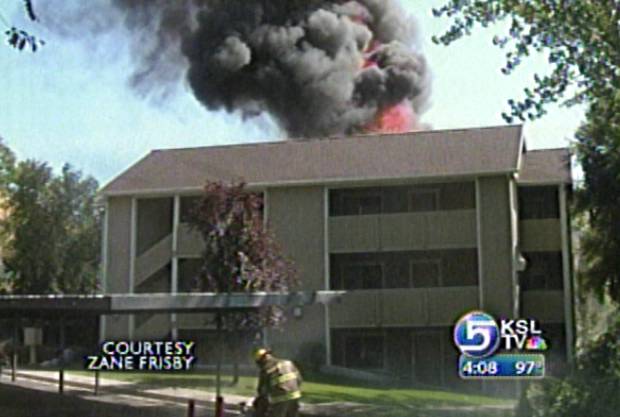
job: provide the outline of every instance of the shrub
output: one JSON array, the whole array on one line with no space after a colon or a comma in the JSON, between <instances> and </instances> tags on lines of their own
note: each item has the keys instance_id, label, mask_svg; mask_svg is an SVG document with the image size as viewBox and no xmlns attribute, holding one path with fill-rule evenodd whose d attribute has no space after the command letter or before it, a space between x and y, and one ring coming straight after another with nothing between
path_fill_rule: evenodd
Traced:
<instances>
[{"instance_id":1,"label":"shrub","mask_svg":"<svg viewBox=\"0 0 620 417\"><path fill-rule=\"evenodd\" d=\"M613 327L606 333L602 335L589 345L581 356L577 358L576 369L567 377L563 379L555 379L549 378L539 383L532 384L528 392L528 397L532 410L532 417L583 417L587 416L606 417L618 417L620 408L620 318Z\"/></svg>"}]
</instances>

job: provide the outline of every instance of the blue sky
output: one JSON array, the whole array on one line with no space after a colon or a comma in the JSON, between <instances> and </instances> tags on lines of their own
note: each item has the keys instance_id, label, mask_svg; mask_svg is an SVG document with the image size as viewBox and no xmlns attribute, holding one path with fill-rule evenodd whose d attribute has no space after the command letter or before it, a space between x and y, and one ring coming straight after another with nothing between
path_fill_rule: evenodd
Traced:
<instances>
[{"instance_id":1,"label":"blue sky","mask_svg":"<svg viewBox=\"0 0 620 417\"><path fill-rule=\"evenodd\" d=\"M34 158L47 161L56 168L67 162L105 184L152 149L252 142L281 139L283 135L266 117L246 123L237 115L205 111L193 97L185 85L181 84L175 95L157 103L138 96L126 83L132 65L128 47L121 34L110 33L95 40L72 40L56 37L39 26L22 21L21 1L11 0L2 3L0 11L9 21L22 25L46 39L47 43L37 54L19 53L8 47L0 46L0 135L20 158ZM500 73L504 53L492 45L491 40L500 27L479 31L473 36L446 47L432 44L430 36L441 34L449 22L431 17L431 8L442 5L442 0L422 1L402 0L403 7L418 20L422 45L433 74L432 105L421 119L436 129L499 125L505 124L500 112L508 110L507 99L522 97L522 88L531 85L534 72L546 73L548 69L544 56L537 56L509 77ZM583 107L566 109L554 106L542 120L525 123L526 141L530 149L567 146L576 128L583 119Z\"/></svg>"}]
</instances>

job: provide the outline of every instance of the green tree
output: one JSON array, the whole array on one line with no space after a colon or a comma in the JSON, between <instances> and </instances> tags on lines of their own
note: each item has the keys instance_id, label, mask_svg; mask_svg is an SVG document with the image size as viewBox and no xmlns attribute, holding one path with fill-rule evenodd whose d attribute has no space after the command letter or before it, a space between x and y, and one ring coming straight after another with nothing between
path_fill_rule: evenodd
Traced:
<instances>
[{"instance_id":1,"label":"green tree","mask_svg":"<svg viewBox=\"0 0 620 417\"><path fill-rule=\"evenodd\" d=\"M283 256L271 233L264 227L262 209L263 205L262 196L246 191L244 183L228 185L221 182L207 182L202 200L194 211L191 222L194 228L201 233L205 246L202 259L202 268L199 286L201 290L221 293L266 291L267 292L288 292L296 285L296 273L292 263ZM285 318L281 307L265 307L256 312L240 313L229 313L221 317L223 329L230 332L231 347L234 351L237 365L239 356L238 348L241 337L255 334L264 326L279 326Z\"/></svg>"},{"instance_id":2,"label":"green tree","mask_svg":"<svg viewBox=\"0 0 620 417\"><path fill-rule=\"evenodd\" d=\"M8 20L0 13L0 21L6 28L4 32L6 38L7 44L19 51L24 50L24 48L29 47L32 52L36 52L39 47L43 46L45 42L25 30L21 29L9 24ZM24 10L26 15L30 21L34 22L38 20L38 18L34 11L34 7L31 0L23 0Z\"/></svg>"},{"instance_id":3,"label":"green tree","mask_svg":"<svg viewBox=\"0 0 620 417\"><path fill-rule=\"evenodd\" d=\"M4 143L2 138L0 136L0 221L7 215L6 196L7 192L7 188L11 180L13 171L15 164L15 157L12 151ZM4 269L3 253L5 253L8 242L8 236L4 229L0 227L0 295L8 293L12 290L11 285L10 274Z\"/></svg>"},{"instance_id":4,"label":"green tree","mask_svg":"<svg viewBox=\"0 0 620 417\"><path fill-rule=\"evenodd\" d=\"M5 145L1 136L0 139L0 199L10 180L11 175L15 165L15 157L13 153L8 146Z\"/></svg>"},{"instance_id":5,"label":"green tree","mask_svg":"<svg viewBox=\"0 0 620 417\"><path fill-rule=\"evenodd\" d=\"M484 27L500 21L509 21L508 34L494 38L494 43L501 48L507 48L505 65L502 71L508 75L526 58L534 52L546 52L551 72L542 75L536 74L533 88L525 88L525 97L520 100L509 99L510 112L502 114L507 121L533 119L544 116L548 104L561 101L565 106L585 102L589 108L585 124L577 132L576 154L584 172L584 185L577 193L577 207L588 219L583 248L584 271L580 275L586 287L600 295L609 294L613 300L620 304L620 264L618 257L620 246L620 171L620 133L618 113L620 105L620 0L582 1L550 0L490 0L484 1L452 0L433 12L437 17L448 16L453 22L444 35L434 38L434 42L448 45L469 34L478 26Z\"/></svg>"},{"instance_id":6,"label":"green tree","mask_svg":"<svg viewBox=\"0 0 620 417\"><path fill-rule=\"evenodd\" d=\"M82 174L65 165L60 175L55 176L47 164L27 159L15 165L10 181L6 188L5 205L8 215L0 221L0 228L8 241L5 248L4 259L5 268L12 278L11 287L15 293L81 293L92 292L96 289L98 264L100 253L99 249L100 217L94 201L98 183L92 178L82 178Z\"/></svg>"},{"instance_id":7,"label":"green tree","mask_svg":"<svg viewBox=\"0 0 620 417\"><path fill-rule=\"evenodd\" d=\"M528 394L533 417L582 417L586 416L609 417L617 417L620 407L620 345L620 319L607 332L588 345L583 355L578 358L575 372L564 380L548 379L533 385Z\"/></svg>"},{"instance_id":8,"label":"green tree","mask_svg":"<svg viewBox=\"0 0 620 417\"><path fill-rule=\"evenodd\" d=\"M582 236L581 243L582 255L585 261L585 269L580 279L585 288L593 291L602 300L608 295L620 305L620 241L620 89L616 96L611 99L601 99L593 102L587 114L587 122L577 131L577 156L584 172L584 186L578 191L577 208L585 214L588 224Z\"/></svg>"},{"instance_id":9,"label":"green tree","mask_svg":"<svg viewBox=\"0 0 620 417\"><path fill-rule=\"evenodd\" d=\"M524 88L525 97L520 100L509 100L511 112L502 114L507 121L533 119L544 115L548 104L562 100L567 105L615 96L620 88L620 34L618 27L620 16L620 0L582 1L554 0L489 0L485 1L453 0L432 12L438 17L449 17L452 24L444 35L432 37L435 43L449 45L466 35L470 35L476 26L485 27L501 21L509 21L508 34L494 38L493 43L503 49L509 49L506 53L506 63L502 70L506 75L512 73L524 59L536 52L546 52L550 70L549 74L536 74L533 88Z\"/></svg>"},{"instance_id":10,"label":"green tree","mask_svg":"<svg viewBox=\"0 0 620 417\"><path fill-rule=\"evenodd\" d=\"M551 72L535 76L534 87L525 89L525 99L509 100L510 112L502 114L506 121L535 119L544 115L549 104L561 101L565 106L585 102L588 106L587 118L576 134L576 152L584 172L584 186L577 192L577 207L586 222L582 244L584 270L580 275L582 282L601 297L608 295L619 304L620 300L620 204L620 57L620 0L584 1L548 0L491 0L483 1L453 0L433 12L437 17L446 16L452 19L452 25L442 36L433 38L435 42L447 45L470 33L477 26L486 26L504 20L510 21L507 36L494 38L494 43L501 48L509 48L503 72L508 75L533 52L546 52ZM547 379L541 384L532 386L528 393L533 407L519 407L520 415L543 417L617 416L620 408L620 320L593 343L586 347L577 359L576 367L568 377L559 380Z\"/></svg>"}]
</instances>

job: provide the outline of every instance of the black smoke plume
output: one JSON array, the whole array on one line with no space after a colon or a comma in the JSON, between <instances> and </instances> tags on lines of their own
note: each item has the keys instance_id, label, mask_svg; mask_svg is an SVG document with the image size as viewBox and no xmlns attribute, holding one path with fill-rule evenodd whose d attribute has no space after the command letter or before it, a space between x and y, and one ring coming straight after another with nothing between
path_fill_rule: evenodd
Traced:
<instances>
[{"instance_id":1,"label":"black smoke plume","mask_svg":"<svg viewBox=\"0 0 620 417\"><path fill-rule=\"evenodd\" d=\"M291 137L325 136L384 129L372 127L382 115L393 107L406 106L408 110L395 112L391 117L408 118L403 129L416 129L416 114L424 109L429 92L429 76L426 62L416 46L414 21L410 20L395 0L359 0L355 1L295 0L111 0L116 9L121 12L126 26L134 33L133 52L137 59L137 69L131 77L132 85L143 92L179 80L185 72L187 82L198 100L209 110L224 109L250 116L268 112Z\"/></svg>"}]
</instances>

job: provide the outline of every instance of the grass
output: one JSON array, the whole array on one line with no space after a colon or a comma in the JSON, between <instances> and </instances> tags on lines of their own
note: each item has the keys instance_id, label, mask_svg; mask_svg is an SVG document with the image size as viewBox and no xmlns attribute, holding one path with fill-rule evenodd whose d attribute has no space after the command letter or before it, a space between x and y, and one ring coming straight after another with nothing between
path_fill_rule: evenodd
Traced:
<instances>
[{"instance_id":1,"label":"grass","mask_svg":"<svg viewBox=\"0 0 620 417\"><path fill-rule=\"evenodd\" d=\"M464 405L470 406L499 405L510 404L507 400L434 389L421 389L402 387L388 387L381 385L319 374L307 374L303 383L304 403L354 402L376 406L403 407L455 406ZM152 386L186 388L210 391L215 391L215 376L211 373L196 372L184 373L167 373L101 372L102 378L126 381ZM231 386L231 376L222 376L222 393L227 394L234 394L246 396L254 396L258 378L252 376L241 376L237 385ZM84 376L91 373L86 371L70 371Z\"/></svg>"}]
</instances>

